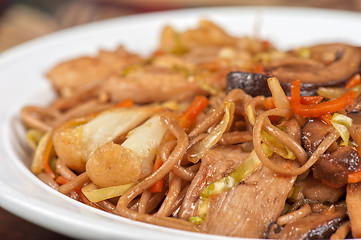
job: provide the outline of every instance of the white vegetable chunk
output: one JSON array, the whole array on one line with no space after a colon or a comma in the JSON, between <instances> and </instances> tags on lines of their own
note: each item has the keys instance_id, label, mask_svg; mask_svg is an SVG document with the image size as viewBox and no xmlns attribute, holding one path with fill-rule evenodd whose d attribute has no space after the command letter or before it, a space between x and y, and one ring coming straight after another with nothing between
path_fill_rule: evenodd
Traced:
<instances>
[{"instance_id":1,"label":"white vegetable chunk","mask_svg":"<svg viewBox=\"0 0 361 240\"><path fill-rule=\"evenodd\" d=\"M89 159L86 165L86 171L93 183L100 187L107 187L121 185L130 183L134 183L143 178L151 174L155 157L158 149L167 130L161 121L160 116L156 115L149 119L144 123L130 132L129 133L126 140L120 145L110 142L96 149Z\"/></svg>"},{"instance_id":2,"label":"white vegetable chunk","mask_svg":"<svg viewBox=\"0 0 361 240\"><path fill-rule=\"evenodd\" d=\"M59 157L66 162L67 166L72 169L83 172L85 169L85 164L92 152L99 147L111 141L117 137L128 132L143 122L149 117L163 109L158 106L148 106L129 109L127 108L119 108L106 111L102 113L87 123L76 127L61 127L55 130L53 138L54 146L56 152Z\"/></svg>"}]
</instances>

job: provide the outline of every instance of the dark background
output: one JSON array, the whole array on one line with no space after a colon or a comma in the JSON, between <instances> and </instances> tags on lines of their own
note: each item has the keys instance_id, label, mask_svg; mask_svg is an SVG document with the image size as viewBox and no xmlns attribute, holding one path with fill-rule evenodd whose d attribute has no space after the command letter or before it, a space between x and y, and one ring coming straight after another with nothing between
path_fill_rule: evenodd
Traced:
<instances>
[{"instance_id":1,"label":"dark background","mask_svg":"<svg viewBox=\"0 0 361 240\"><path fill-rule=\"evenodd\" d=\"M361 1L355 0L288 0L177 0L72 0L0 0L0 52L26 41L55 31L70 27L100 20L123 16L140 13L172 9L197 7L206 6L229 5L248 6L252 5L261 6L292 6L337 9L361 12ZM29 240L38 239L65 240L69 238L47 230L26 221L0 208L0 239L27 239Z\"/></svg>"}]
</instances>

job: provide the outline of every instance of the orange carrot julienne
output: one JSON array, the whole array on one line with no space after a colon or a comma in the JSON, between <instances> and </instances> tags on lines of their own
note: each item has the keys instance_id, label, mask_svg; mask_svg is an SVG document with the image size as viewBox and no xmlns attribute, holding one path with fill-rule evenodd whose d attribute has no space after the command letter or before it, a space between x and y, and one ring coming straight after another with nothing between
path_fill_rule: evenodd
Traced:
<instances>
[{"instance_id":1,"label":"orange carrot julienne","mask_svg":"<svg viewBox=\"0 0 361 240\"><path fill-rule=\"evenodd\" d=\"M153 52L152 56L155 57L164 55L165 53L163 50L159 49L157 50L154 52Z\"/></svg>"},{"instance_id":2,"label":"orange carrot julienne","mask_svg":"<svg viewBox=\"0 0 361 240\"><path fill-rule=\"evenodd\" d=\"M259 64L255 64L253 67L253 72L258 73L264 73L265 70L263 66Z\"/></svg>"},{"instance_id":3,"label":"orange carrot julienne","mask_svg":"<svg viewBox=\"0 0 361 240\"><path fill-rule=\"evenodd\" d=\"M360 74L355 74L347 83L346 82L345 89L350 89L360 84L361 84L361 79Z\"/></svg>"},{"instance_id":4,"label":"orange carrot julienne","mask_svg":"<svg viewBox=\"0 0 361 240\"><path fill-rule=\"evenodd\" d=\"M183 114L181 118L180 125L181 127L186 129L190 128L193 123L194 123L196 119L203 110L208 106L209 102L209 101L206 96L200 95L195 98L191 104Z\"/></svg>"},{"instance_id":5,"label":"orange carrot julienne","mask_svg":"<svg viewBox=\"0 0 361 240\"><path fill-rule=\"evenodd\" d=\"M323 121L328 124L331 124L332 115L328 113L319 117L322 121Z\"/></svg>"},{"instance_id":6,"label":"orange carrot julienne","mask_svg":"<svg viewBox=\"0 0 361 240\"><path fill-rule=\"evenodd\" d=\"M306 105L312 105L320 103L324 98L321 96L300 96L300 103ZM264 105L265 108L267 109L271 109L276 107L275 105L272 97L267 97L269 98L265 98ZM289 100L291 100L291 97L288 97Z\"/></svg>"},{"instance_id":7,"label":"orange carrot julienne","mask_svg":"<svg viewBox=\"0 0 361 240\"><path fill-rule=\"evenodd\" d=\"M348 174L348 183L356 183L361 181L361 170L359 171Z\"/></svg>"},{"instance_id":8,"label":"orange carrot julienne","mask_svg":"<svg viewBox=\"0 0 361 240\"><path fill-rule=\"evenodd\" d=\"M300 96L300 102L301 104L310 105L319 104L324 98L321 96ZM288 98L291 100L291 97Z\"/></svg>"},{"instance_id":9,"label":"orange carrot julienne","mask_svg":"<svg viewBox=\"0 0 361 240\"><path fill-rule=\"evenodd\" d=\"M276 107L274 103L274 101L272 97L267 97L266 99L265 97L264 106L266 109L272 109Z\"/></svg>"},{"instance_id":10,"label":"orange carrot julienne","mask_svg":"<svg viewBox=\"0 0 361 240\"><path fill-rule=\"evenodd\" d=\"M206 96L200 95L195 98L191 104L182 115L179 123L181 127L185 129L189 129L201 112L208 106L209 102L209 101ZM162 179L153 184L152 186L149 191L153 193L160 192L163 190L164 179ZM153 172L154 172L160 168L163 163L161 158L157 156L155 163L154 162ZM172 135L171 138L172 140Z\"/></svg>"},{"instance_id":11,"label":"orange carrot julienne","mask_svg":"<svg viewBox=\"0 0 361 240\"><path fill-rule=\"evenodd\" d=\"M130 99L126 99L114 105L114 107L122 107L131 108L133 105L133 101Z\"/></svg>"},{"instance_id":12,"label":"orange carrot julienne","mask_svg":"<svg viewBox=\"0 0 361 240\"><path fill-rule=\"evenodd\" d=\"M79 187L74 190L76 192L83 202L84 203L88 205L92 205L92 204L88 199L83 193L81 190L81 187Z\"/></svg>"},{"instance_id":13,"label":"orange carrot julienne","mask_svg":"<svg viewBox=\"0 0 361 240\"><path fill-rule=\"evenodd\" d=\"M163 190L164 178L162 178L154 184L152 186L150 189L150 192L154 193L161 192ZM159 169L162 165L163 163L162 159L158 156L157 157L154 164L153 168L153 172L154 172Z\"/></svg>"},{"instance_id":14,"label":"orange carrot julienne","mask_svg":"<svg viewBox=\"0 0 361 240\"><path fill-rule=\"evenodd\" d=\"M319 117L326 114L336 112L344 109L348 106L353 103L357 96L357 94L353 91L348 91L343 95L335 99L310 106L305 105L300 102L300 82L301 81L297 80L292 82L291 87L291 106L295 114L306 117Z\"/></svg>"},{"instance_id":15,"label":"orange carrot julienne","mask_svg":"<svg viewBox=\"0 0 361 240\"><path fill-rule=\"evenodd\" d=\"M58 176L56 179L56 182L61 185L65 184L70 181L70 180L62 176Z\"/></svg>"}]
</instances>

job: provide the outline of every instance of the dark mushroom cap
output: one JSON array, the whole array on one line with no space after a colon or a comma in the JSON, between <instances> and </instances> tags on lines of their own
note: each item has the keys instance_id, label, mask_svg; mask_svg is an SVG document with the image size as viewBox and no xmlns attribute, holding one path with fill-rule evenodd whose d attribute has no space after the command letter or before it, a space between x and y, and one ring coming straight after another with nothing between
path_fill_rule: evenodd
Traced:
<instances>
[{"instance_id":1,"label":"dark mushroom cap","mask_svg":"<svg viewBox=\"0 0 361 240\"><path fill-rule=\"evenodd\" d=\"M315 95L319 87L340 87L344 85L346 81L352 77L355 73L359 72L361 63L361 52L359 48L345 44L333 43L335 44L322 44L313 46L309 48L310 54L310 58L305 58L299 57L295 51L290 51L287 57L272 63L266 67L266 69L270 76L274 76L278 78L286 92L289 92L290 83L295 80L300 80L302 84L301 89L301 95Z\"/></svg>"}]
</instances>

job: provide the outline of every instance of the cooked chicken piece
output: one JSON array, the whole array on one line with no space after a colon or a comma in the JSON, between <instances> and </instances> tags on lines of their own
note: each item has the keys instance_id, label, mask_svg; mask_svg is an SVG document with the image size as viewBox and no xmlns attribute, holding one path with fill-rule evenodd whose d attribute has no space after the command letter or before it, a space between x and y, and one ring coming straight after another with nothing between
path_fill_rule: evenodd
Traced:
<instances>
[{"instance_id":1,"label":"cooked chicken piece","mask_svg":"<svg viewBox=\"0 0 361 240\"><path fill-rule=\"evenodd\" d=\"M144 67L131 69L126 74L122 75L116 74L109 78L106 83L102 86L102 90L108 94L109 94L112 101L119 101L130 98L137 103L143 103L156 102L170 100L176 100L181 101L186 100L190 100L197 95L207 93L201 87L198 82L190 81L187 76L183 71L175 71L169 68L157 67L149 65Z\"/></svg>"},{"instance_id":2,"label":"cooked chicken piece","mask_svg":"<svg viewBox=\"0 0 361 240\"><path fill-rule=\"evenodd\" d=\"M62 96L70 96L75 89L89 83L102 80L109 76L112 72L116 72L120 73L124 69L129 66L142 61L142 58L138 55L127 52L123 47L118 47L115 51L110 51L100 50L97 56L87 56L81 57L60 63L50 70L47 74L47 76L50 80L55 90L59 91Z\"/></svg>"},{"instance_id":3,"label":"cooked chicken piece","mask_svg":"<svg viewBox=\"0 0 361 240\"><path fill-rule=\"evenodd\" d=\"M360 229L361 223L361 207L360 209L361 203L361 183L357 183L355 184L349 184L347 187L347 191L346 202L349 216L351 223L351 227L352 233L354 238L360 238L361 236L361 227Z\"/></svg>"},{"instance_id":4,"label":"cooked chicken piece","mask_svg":"<svg viewBox=\"0 0 361 240\"><path fill-rule=\"evenodd\" d=\"M205 187L209 184L221 178L225 175L233 171L240 164L245 160L249 153L244 152L238 147L220 147L215 149L208 151L202 159L201 167L192 182L188 190L178 215L180 217L187 220L192 216L197 215L196 205L201 193Z\"/></svg>"},{"instance_id":5,"label":"cooked chicken piece","mask_svg":"<svg viewBox=\"0 0 361 240\"><path fill-rule=\"evenodd\" d=\"M203 226L206 231L213 234L221 234L229 236L256 238L263 238L269 224L277 219L283 210L286 198L294 183L296 177L286 177L278 176L266 167L262 167L247 179L239 185L224 193L217 195L212 198L208 216Z\"/></svg>"},{"instance_id":6,"label":"cooked chicken piece","mask_svg":"<svg viewBox=\"0 0 361 240\"><path fill-rule=\"evenodd\" d=\"M208 233L225 235L229 236L262 238L269 224L277 219L284 207L286 198L294 183L296 177L286 177L278 176L265 167L261 167L244 181L230 190L211 197L207 218L201 227ZM191 216L197 215L198 200L201 193L207 185L227 175L242 163L248 155L238 147L226 147L222 148L218 148L208 151L202 159L201 167L189 188L179 214L181 218L187 219Z\"/></svg>"}]
</instances>

